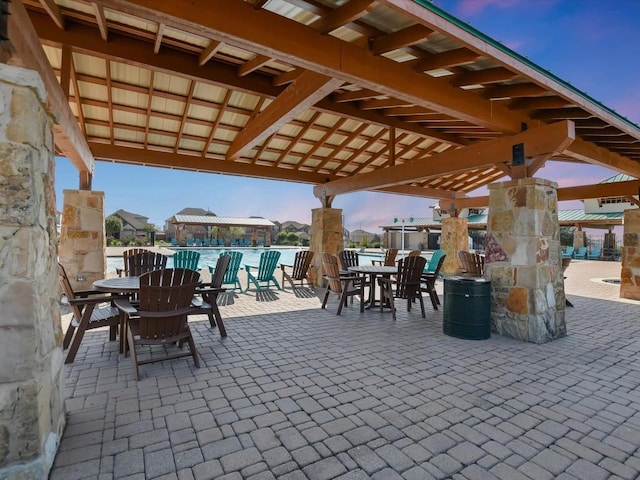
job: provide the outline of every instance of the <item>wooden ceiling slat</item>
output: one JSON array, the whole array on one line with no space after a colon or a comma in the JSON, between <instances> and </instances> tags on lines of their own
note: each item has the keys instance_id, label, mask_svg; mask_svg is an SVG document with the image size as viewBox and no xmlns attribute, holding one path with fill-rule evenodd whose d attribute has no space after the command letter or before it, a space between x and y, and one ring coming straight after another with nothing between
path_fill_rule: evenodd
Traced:
<instances>
[{"instance_id":1,"label":"wooden ceiling slat","mask_svg":"<svg viewBox=\"0 0 640 480\"><path fill-rule=\"evenodd\" d=\"M190 82L188 93L184 103L184 109L183 114L180 120L180 124L178 129L178 133L175 144L174 151L177 152L179 148L181 140L184 130L188 116L189 111L196 83L197 82L191 81Z\"/></svg>"},{"instance_id":2,"label":"wooden ceiling slat","mask_svg":"<svg viewBox=\"0 0 640 480\"><path fill-rule=\"evenodd\" d=\"M165 28L166 28L165 24L161 23L159 23L154 44L153 52L157 55L159 53L163 38Z\"/></svg>"},{"instance_id":3,"label":"wooden ceiling slat","mask_svg":"<svg viewBox=\"0 0 640 480\"><path fill-rule=\"evenodd\" d=\"M341 126L347 121L347 119L341 118L322 136L302 158L300 162L301 165L305 165L306 163L317 150L325 146L328 139L338 131ZM315 171L320 170L330 159L330 157L325 157L324 161L321 161L319 165L315 167ZM331 146L327 148L335 149L337 146Z\"/></svg>"},{"instance_id":4,"label":"wooden ceiling slat","mask_svg":"<svg viewBox=\"0 0 640 480\"><path fill-rule=\"evenodd\" d=\"M154 94L155 76L155 72L151 70L150 75L150 79L147 100L147 106L145 120L144 143L144 147L147 148L148 144L150 123L151 113Z\"/></svg>"},{"instance_id":5,"label":"wooden ceiling slat","mask_svg":"<svg viewBox=\"0 0 640 480\"><path fill-rule=\"evenodd\" d=\"M275 167L282 163L291 150L297 145L309 129L315 122L320 115L320 112L314 112L309 120L306 124L301 127L296 137L291 140L286 148L284 149L275 163Z\"/></svg>"},{"instance_id":6,"label":"wooden ceiling slat","mask_svg":"<svg viewBox=\"0 0 640 480\"><path fill-rule=\"evenodd\" d=\"M466 48L460 48L427 56L426 56L417 60L413 63L413 70L421 72L463 65L471 63L477 60L480 56L479 54Z\"/></svg>"},{"instance_id":7,"label":"wooden ceiling slat","mask_svg":"<svg viewBox=\"0 0 640 480\"><path fill-rule=\"evenodd\" d=\"M212 126L211 131L203 149L202 156L205 157L208 152L210 146L214 136L219 126L224 112L230 100L231 96L233 92L229 89L227 91L220 107L218 110L218 114Z\"/></svg>"},{"instance_id":8,"label":"wooden ceiling slat","mask_svg":"<svg viewBox=\"0 0 640 480\"><path fill-rule=\"evenodd\" d=\"M354 91L346 91L338 93L334 93L332 96L333 101L338 103L354 101L370 100L380 96L379 93L372 90L366 89L361 89Z\"/></svg>"}]
</instances>

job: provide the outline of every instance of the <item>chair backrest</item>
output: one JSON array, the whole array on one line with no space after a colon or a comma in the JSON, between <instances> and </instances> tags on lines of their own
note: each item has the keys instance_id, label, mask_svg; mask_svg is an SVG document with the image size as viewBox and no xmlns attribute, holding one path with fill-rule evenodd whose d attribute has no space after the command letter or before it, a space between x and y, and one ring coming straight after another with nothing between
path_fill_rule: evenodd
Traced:
<instances>
[{"instance_id":1,"label":"chair backrest","mask_svg":"<svg viewBox=\"0 0 640 480\"><path fill-rule=\"evenodd\" d=\"M466 273L466 275L473 276L484 276L484 256L466 251L459 251L458 254L463 269Z\"/></svg>"},{"instance_id":2,"label":"chair backrest","mask_svg":"<svg viewBox=\"0 0 640 480\"><path fill-rule=\"evenodd\" d=\"M273 277L275 269L277 268L281 252L274 250L269 250L261 253L258 269L257 280L260 281L265 281L270 279Z\"/></svg>"},{"instance_id":3,"label":"chair backrest","mask_svg":"<svg viewBox=\"0 0 640 480\"><path fill-rule=\"evenodd\" d=\"M395 266L396 257L398 252L398 249L393 248L386 250L385 255L384 262L384 266Z\"/></svg>"},{"instance_id":4,"label":"chair backrest","mask_svg":"<svg viewBox=\"0 0 640 480\"><path fill-rule=\"evenodd\" d=\"M219 288L223 285L224 278L229 267L231 259L231 255L227 254L222 254L217 260L215 268L212 273L211 278L211 283L213 288Z\"/></svg>"},{"instance_id":5,"label":"chair backrest","mask_svg":"<svg viewBox=\"0 0 640 480\"><path fill-rule=\"evenodd\" d=\"M446 256L447 255L443 253L443 254L439 256L438 262L434 271L433 270L434 277L436 277L437 278L440 274L441 269L444 263Z\"/></svg>"},{"instance_id":6,"label":"chair backrest","mask_svg":"<svg viewBox=\"0 0 640 480\"><path fill-rule=\"evenodd\" d=\"M72 300L76 298L75 293L65 269L62 264L58 262L59 278L59 282L61 287L64 294L68 300ZM76 304L70 304L73 314L74 318L79 322L82 316L82 312L80 306Z\"/></svg>"},{"instance_id":7,"label":"chair backrest","mask_svg":"<svg viewBox=\"0 0 640 480\"><path fill-rule=\"evenodd\" d=\"M127 276L139 276L152 271L166 269L167 256L153 251L145 250L143 251L129 256L126 268Z\"/></svg>"},{"instance_id":8,"label":"chair backrest","mask_svg":"<svg viewBox=\"0 0 640 480\"><path fill-rule=\"evenodd\" d=\"M445 251L441 249L434 251L430 259L426 269L426 272L435 272L441 257L445 255Z\"/></svg>"},{"instance_id":9,"label":"chair backrest","mask_svg":"<svg viewBox=\"0 0 640 480\"><path fill-rule=\"evenodd\" d=\"M416 294L416 292L420 290L421 276L426 265L426 260L423 256L412 256L401 259L398 263L398 273L396 283L396 289L395 296L399 298L410 298Z\"/></svg>"},{"instance_id":10,"label":"chair backrest","mask_svg":"<svg viewBox=\"0 0 640 480\"><path fill-rule=\"evenodd\" d=\"M308 269L315 253L309 250L304 251L300 251L296 253L293 267L293 271L291 277L294 280L303 280L306 278Z\"/></svg>"},{"instance_id":11,"label":"chair backrest","mask_svg":"<svg viewBox=\"0 0 640 480\"><path fill-rule=\"evenodd\" d=\"M160 340L164 338L170 338L180 334L184 330L186 322L186 316L189 310L200 276L198 272L188 269L165 269L148 272L140 276L139 304L138 311L140 319L140 338ZM175 315L161 316L153 315L158 312L175 312Z\"/></svg>"},{"instance_id":12,"label":"chair backrest","mask_svg":"<svg viewBox=\"0 0 640 480\"><path fill-rule=\"evenodd\" d=\"M359 257L358 252L351 250L343 250L338 254L342 269L346 271L350 267L359 266Z\"/></svg>"},{"instance_id":13,"label":"chair backrest","mask_svg":"<svg viewBox=\"0 0 640 480\"><path fill-rule=\"evenodd\" d=\"M130 276L128 269L129 262L129 258L140 253L148 252L148 249L140 248L134 248L123 251L123 269L119 275Z\"/></svg>"},{"instance_id":14,"label":"chair backrest","mask_svg":"<svg viewBox=\"0 0 640 480\"><path fill-rule=\"evenodd\" d=\"M420 251L422 250L411 250L408 254L407 256L410 257L416 256L420 256L422 252Z\"/></svg>"},{"instance_id":15,"label":"chair backrest","mask_svg":"<svg viewBox=\"0 0 640 480\"><path fill-rule=\"evenodd\" d=\"M334 255L327 253L322 253L322 257L323 277L327 280L329 289L333 292L338 293L342 293L342 283L340 279L340 268L338 264L338 259Z\"/></svg>"},{"instance_id":16,"label":"chair backrest","mask_svg":"<svg viewBox=\"0 0 640 480\"><path fill-rule=\"evenodd\" d=\"M200 257L200 252L189 250L179 250L174 254L173 259L173 268L184 268L198 271L198 264Z\"/></svg>"},{"instance_id":17,"label":"chair backrest","mask_svg":"<svg viewBox=\"0 0 640 480\"><path fill-rule=\"evenodd\" d=\"M575 257L578 258L584 258L587 252L587 247L585 246L583 246L578 248L577 252L575 252Z\"/></svg>"},{"instance_id":18,"label":"chair backrest","mask_svg":"<svg viewBox=\"0 0 640 480\"><path fill-rule=\"evenodd\" d=\"M226 271L223 282L224 284L231 283L236 283L238 280L238 273L243 256L242 252L236 251L229 251L224 254L230 256L230 260L229 265Z\"/></svg>"}]
</instances>

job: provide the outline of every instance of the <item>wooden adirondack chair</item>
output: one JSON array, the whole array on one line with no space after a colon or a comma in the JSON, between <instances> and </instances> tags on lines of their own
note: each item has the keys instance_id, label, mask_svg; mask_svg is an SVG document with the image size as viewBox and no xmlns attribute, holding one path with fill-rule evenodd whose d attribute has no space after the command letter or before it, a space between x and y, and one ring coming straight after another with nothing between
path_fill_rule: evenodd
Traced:
<instances>
[{"instance_id":1,"label":"wooden adirondack chair","mask_svg":"<svg viewBox=\"0 0 640 480\"><path fill-rule=\"evenodd\" d=\"M348 297L352 297L356 295L360 295L360 313L364 312L364 285L360 277L353 275L341 275L340 268L338 265L338 260L335 256L328 253L322 253L322 261L324 278L327 283L326 289L321 308L325 309L331 291L339 297L339 303L337 315L340 315L343 307L346 303Z\"/></svg>"},{"instance_id":2,"label":"wooden adirondack chair","mask_svg":"<svg viewBox=\"0 0 640 480\"><path fill-rule=\"evenodd\" d=\"M293 267L292 265L280 264L283 277L282 283L283 290L285 285L285 279L289 281L293 289L295 289L294 281L299 281L301 286L303 286L304 280L308 278L308 271L315 252L307 250L303 251L300 251L296 253ZM287 267L292 269L292 273L290 275L286 270Z\"/></svg>"},{"instance_id":3,"label":"wooden adirondack chair","mask_svg":"<svg viewBox=\"0 0 640 480\"><path fill-rule=\"evenodd\" d=\"M384 260L372 260L372 265L391 266L396 266L396 257L398 253L398 249L391 248L386 250Z\"/></svg>"},{"instance_id":4,"label":"wooden adirondack chair","mask_svg":"<svg viewBox=\"0 0 640 480\"><path fill-rule=\"evenodd\" d=\"M162 269L140 275L139 305L135 307L125 298L116 299L114 303L125 316L125 327L127 340L125 354L130 352L136 381L139 377L139 365L149 363L188 356L192 356L196 367L200 366L197 351L187 321L187 315L193 311L191 303L200 276L198 272L187 269ZM138 358L137 347L142 345L156 345L179 351L161 357L154 355L143 360ZM187 341L190 352L185 352L175 345Z\"/></svg>"},{"instance_id":5,"label":"wooden adirondack chair","mask_svg":"<svg viewBox=\"0 0 640 480\"><path fill-rule=\"evenodd\" d=\"M251 283L253 283L258 291L260 291L264 288L269 288L271 282L273 282L280 291L282 289L277 281L275 277L275 273L281 253L275 250L269 250L261 253L259 264L258 266L245 265L248 279L247 282L247 291L249 288ZM252 268L257 270L255 276L251 271Z\"/></svg>"},{"instance_id":6,"label":"wooden adirondack chair","mask_svg":"<svg viewBox=\"0 0 640 480\"><path fill-rule=\"evenodd\" d=\"M484 256L466 251L459 251L458 253L459 259L462 265L462 268L467 276L471 276L480 277L484 275Z\"/></svg>"},{"instance_id":7,"label":"wooden adirondack chair","mask_svg":"<svg viewBox=\"0 0 640 480\"><path fill-rule=\"evenodd\" d=\"M211 274L211 282L199 284L196 290L196 294L191 304L200 310L192 313L198 314L203 312L208 315L211 328L218 327L221 337L227 337L226 331L217 303L217 298L219 294L227 291L222 286L224 278L229 266L231 258L230 254L224 254L219 256L216 265Z\"/></svg>"},{"instance_id":8,"label":"wooden adirondack chair","mask_svg":"<svg viewBox=\"0 0 640 480\"><path fill-rule=\"evenodd\" d=\"M437 279L440 277L440 272L446 256L442 250L443 253L437 257L438 262L434 270L430 272L427 266L427 271L422 274L421 278L422 282L421 291L428 293L434 310L438 310L438 306L440 303L435 287Z\"/></svg>"},{"instance_id":9,"label":"wooden adirondack chair","mask_svg":"<svg viewBox=\"0 0 640 480\"><path fill-rule=\"evenodd\" d=\"M63 339L63 349L69 348L65 362L71 364L74 360L86 330L110 326L110 341L116 340L117 327L120 323L120 313L111 303L116 297L110 294L94 290L86 291L78 291L74 290L62 264L58 263L60 285L72 309L73 317Z\"/></svg>"},{"instance_id":10,"label":"wooden adirondack chair","mask_svg":"<svg viewBox=\"0 0 640 480\"><path fill-rule=\"evenodd\" d=\"M121 277L124 276L129 276L128 269L129 257L141 253L148 252L148 249L140 248L134 248L123 251L123 268L116 268L116 274Z\"/></svg>"},{"instance_id":11,"label":"wooden adirondack chair","mask_svg":"<svg viewBox=\"0 0 640 480\"><path fill-rule=\"evenodd\" d=\"M229 264L225 272L222 284L221 286L229 285L233 285L233 290L240 290L242 293L242 288L238 277L238 273L243 255L242 252L236 251L228 251L223 253L223 255L229 255L230 259ZM213 277L215 270L215 266L208 266L210 273Z\"/></svg>"},{"instance_id":12,"label":"wooden adirondack chair","mask_svg":"<svg viewBox=\"0 0 640 480\"><path fill-rule=\"evenodd\" d=\"M394 303L395 298L403 299L407 300L407 310L411 311L412 300L416 299L420 302L422 318L426 318L424 303L421 292L421 277L427 261L424 257L415 255L401 259L398 263L398 274L396 279L384 278L377 279L381 289L380 311L382 312L385 300L390 303L393 320L396 320L396 311Z\"/></svg>"},{"instance_id":13,"label":"wooden adirondack chair","mask_svg":"<svg viewBox=\"0 0 640 480\"><path fill-rule=\"evenodd\" d=\"M154 251L144 250L144 251L130 255L127 259L125 276L139 276L152 271L157 270L166 269L167 256Z\"/></svg>"},{"instance_id":14,"label":"wooden adirondack chair","mask_svg":"<svg viewBox=\"0 0 640 480\"><path fill-rule=\"evenodd\" d=\"M192 270L198 271L198 264L200 257L200 252L189 250L178 250L173 256L173 268L184 268Z\"/></svg>"},{"instance_id":15,"label":"wooden adirondack chair","mask_svg":"<svg viewBox=\"0 0 640 480\"><path fill-rule=\"evenodd\" d=\"M434 251L428 263L426 268L425 273L432 273L436 271L441 257L445 255L445 251L441 249ZM438 274L442 277L441 273Z\"/></svg>"}]
</instances>

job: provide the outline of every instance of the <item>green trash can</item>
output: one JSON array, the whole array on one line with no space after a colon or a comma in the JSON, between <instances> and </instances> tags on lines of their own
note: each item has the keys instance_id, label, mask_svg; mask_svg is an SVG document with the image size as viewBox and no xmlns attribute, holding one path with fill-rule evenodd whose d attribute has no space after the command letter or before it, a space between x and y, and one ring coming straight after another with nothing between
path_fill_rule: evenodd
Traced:
<instances>
[{"instance_id":1,"label":"green trash can","mask_svg":"<svg viewBox=\"0 0 640 480\"><path fill-rule=\"evenodd\" d=\"M453 277L446 277L444 281L444 298L443 331L446 335L464 339L481 340L490 338L490 317L491 305L490 286L491 282L483 278Z\"/></svg>"}]
</instances>

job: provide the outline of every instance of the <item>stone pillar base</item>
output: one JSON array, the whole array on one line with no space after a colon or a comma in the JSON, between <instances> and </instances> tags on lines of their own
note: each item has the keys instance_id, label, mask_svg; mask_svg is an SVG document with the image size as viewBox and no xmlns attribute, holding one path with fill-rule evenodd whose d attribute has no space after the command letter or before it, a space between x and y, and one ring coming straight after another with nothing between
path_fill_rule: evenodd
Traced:
<instances>
[{"instance_id":1,"label":"stone pillar base","mask_svg":"<svg viewBox=\"0 0 640 480\"><path fill-rule=\"evenodd\" d=\"M468 231L466 218L450 217L446 217L442 219L442 224L440 248L445 251L446 257L441 270L446 275L455 275L460 273L461 266L458 255L458 251L468 251Z\"/></svg>"},{"instance_id":2,"label":"stone pillar base","mask_svg":"<svg viewBox=\"0 0 640 480\"><path fill-rule=\"evenodd\" d=\"M342 210L330 208L318 208L312 210L312 219L310 249L314 254L310 275L311 278L315 278L315 286L322 286L322 265L321 254L324 252L336 255L344 249L343 244Z\"/></svg>"},{"instance_id":3,"label":"stone pillar base","mask_svg":"<svg viewBox=\"0 0 640 480\"><path fill-rule=\"evenodd\" d=\"M565 303L557 209L557 184L543 179L525 178L490 185L490 200L485 255L485 277L491 280L492 308L492 326L498 333L533 343L542 343L567 335L564 315Z\"/></svg>"},{"instance_id":4,"label":"stone pillar base","mask_svg":"<svg viewBox=\"0 0 640 480\"><path fill-rule=\"evenodd\" d=\"M621 272L620 297L635 300L640 300L640 210L636 209L629 209L624 211L624 219L623 242Z\"/></svg>"}]
</instances>

